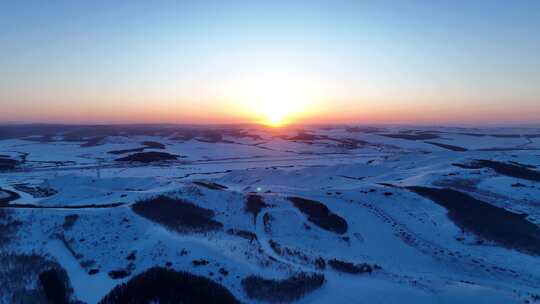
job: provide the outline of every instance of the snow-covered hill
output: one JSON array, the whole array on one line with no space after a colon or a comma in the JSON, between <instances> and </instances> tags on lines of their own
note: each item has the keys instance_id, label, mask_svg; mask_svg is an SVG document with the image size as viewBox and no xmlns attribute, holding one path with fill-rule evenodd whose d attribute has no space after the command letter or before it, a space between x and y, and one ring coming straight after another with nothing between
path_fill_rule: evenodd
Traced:
<instances>
[{"instance_id":1,"label":"snow-covered hill","mask_svg":"<svg viewBox=\"0 0 540 304\"><path fill-rule=\"evenodd\" d=\"M446 127L346 126L289 128L283 131L254 127L155 127L100 130L94 137L88 129L58 129L55 135L23 132L0 141L0 157L11 166L0 170L0 303L38 303L57 295L68 302L121 303L110 294L133 294L151 282L192 290L195 299L238 301L248 303L275 302L326 303L540 303L540 129L521 128L473 129ZM197 282L202 291L189 287L190 282ZM125 161L128 156L141 161ZM157 287L148 292L164 292Z\"/></svg>"}]
</instances>

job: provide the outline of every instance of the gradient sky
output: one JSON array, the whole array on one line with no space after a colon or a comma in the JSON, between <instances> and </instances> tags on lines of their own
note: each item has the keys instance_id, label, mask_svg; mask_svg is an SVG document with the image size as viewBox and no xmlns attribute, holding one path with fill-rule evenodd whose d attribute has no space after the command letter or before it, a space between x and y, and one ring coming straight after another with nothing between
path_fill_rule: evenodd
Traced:
<instances>
[{"instance_id":1,"label":"gradient sky","mask_svg":"<svg viewBox=\"0 0 540 304\"><path fill-rule=\"evenodd\" d=\"M0 122L132 123L136 122L203 123L251 122L260 120L267 108L278 104L290 111L296 122L389 123L540 123L540 1L267 1L0 1Z\"/></svg>"}]
</instances>

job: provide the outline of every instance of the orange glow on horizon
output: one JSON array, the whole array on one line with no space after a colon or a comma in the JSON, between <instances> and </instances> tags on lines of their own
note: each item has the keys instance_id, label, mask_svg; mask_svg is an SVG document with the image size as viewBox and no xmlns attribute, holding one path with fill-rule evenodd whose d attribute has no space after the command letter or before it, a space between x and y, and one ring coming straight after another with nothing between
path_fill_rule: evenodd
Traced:
<instances>
[{"instance_id":1,"label":"orange glow on horizon","mask_svg":"<svg viewBox=\"0 0 540 304\"><path fill-rule=\"evenodd\" d=\"M481 99L476 99L452 96L426 99L414 98L385 98L366 96L351 97L331 96L322 90L318 90L296 78L290 78L283 81L238 81L235 86L229 86L227 91L213 92L207 96L191 97L172 94L168 96L157 96L145 93L138 96L134 94L111 94L100 96L67 95L57 99L47 96L25 98L28 102L15 102L0 113L0 119L4 122L28 122L90 124L125 123L230 124L254 123L276 128L282 128L289 125L346 123L379 124L391 123L420 124L446 123L453 124L514 123L537 122L540 118L540 113L529 108L510 107L507 102L500 101L487 108Z\"/></svg>"},{"instance_id":2,"label":"orange glow on horizon","mask_svg":"<svg viewBox=\"0 0 540 304\"><path fill-rule=\"evenodd\" d=\"M276 128L295 123L301 123L305 119L320 111L321 105L328 97L327 87L321 79L317 79L315 76L285 69L273 69L270 68L239 75L223 82L221 88L216 95L216 99L225 98L231 111L248 121Z\"/></svg>"}]
</instances>

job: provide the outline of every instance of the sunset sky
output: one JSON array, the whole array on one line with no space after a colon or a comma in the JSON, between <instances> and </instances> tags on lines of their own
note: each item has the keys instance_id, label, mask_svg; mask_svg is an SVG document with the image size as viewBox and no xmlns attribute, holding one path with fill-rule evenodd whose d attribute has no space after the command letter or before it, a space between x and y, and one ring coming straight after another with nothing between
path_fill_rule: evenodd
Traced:
<instances>
[{"instance_id":1,"label":"sunset sky","mask_svg":"<svg viewBox=\"0 0 540 304\"><path fill-rule=\"evenodd\" d=\"M125 123L239 123L248 122L287 123L540 123L540 1L397 1L34 1L3 1L0 6L0 122Z\"/></svg>"}]
</instances>

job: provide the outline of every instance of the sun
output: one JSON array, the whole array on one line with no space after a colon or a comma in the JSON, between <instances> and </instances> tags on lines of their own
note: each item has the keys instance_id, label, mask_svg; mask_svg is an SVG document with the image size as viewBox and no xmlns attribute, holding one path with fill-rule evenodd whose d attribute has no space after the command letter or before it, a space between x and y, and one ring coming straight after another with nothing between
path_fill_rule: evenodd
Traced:
<instances>
[{"instance_id":1,"label":"sun","mask_svg":"<svg viewBox=\"0 0 540 304\"><path fill-rule=\"evenodd\" d=\"M294 121L300 117L308 108L309 98L304 90L299 86L295 86L293 82L286 83L277 80L271 81L266 79L255 84L246 85L245 96L240 99L242 104L246 106L255 118L256 122L273 127L281 127Z\"/></svg>"},{"instance_id":2,"label":"sun","mask_svg":"<svg viewBox=\"0 0 540 304\"><path fill-rule=\"evenodd\" d=\"M268 114L267 124L274 127L279 127L283 125L284 123L284 117L285 117L282 113L278 112L272 112Z\"/></svg>"},{"instance_id":3,"label":"sun","mask_svg":"<svg viewBox=\"0 0 540 304\"><path fill-rule=\"evenodd\" d=\"M235 79L227 83L225 97L231 102L231 108L238 111L238 115L249 117L251 121L257 123L276 128L281 127L298 122L309 115L315 110L317 102L321 99L320 88L322 86L309 81L309 75L300 75L290 72L273 72L266 71L249 73L248 76Z\"/></svg>"},{"instance_id":4,"label":"sun","mask_svg":"<svg viewBox=\"0 0 540 304\"><path fill-rule=\"evenodd\" d=\"M273 127L280 127L289 123L293 120L295 115L302 111L302 107L300 103L301 98L287 91L279 93L271 93L267 90L265 94L261 94L258 98L253 101L253 107L257 108L253 111L261 116L259 120L260 123Z\"/></svg>"}]
</instances>

